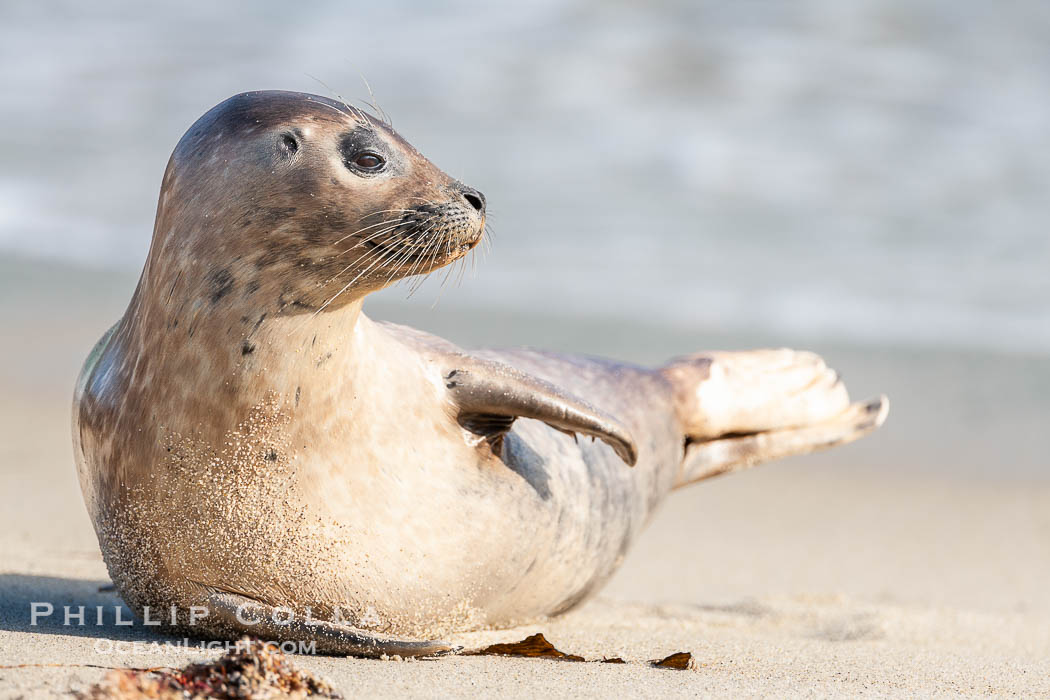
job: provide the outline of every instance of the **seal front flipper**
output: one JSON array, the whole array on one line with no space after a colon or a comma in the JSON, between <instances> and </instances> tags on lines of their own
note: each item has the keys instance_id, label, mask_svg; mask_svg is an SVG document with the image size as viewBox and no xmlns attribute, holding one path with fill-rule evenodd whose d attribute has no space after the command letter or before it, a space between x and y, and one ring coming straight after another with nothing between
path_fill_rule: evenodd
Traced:
<instances>
[{"instance_id":1,"label":"seal front flipper","mask_svg":"<svg viewBox=\"0 0 1050 700\"><path fill-rule=\"evenodd\" d=\"M286 641L314 643L316 651L323 653L367 657L397 656L406 657L438 656L457 652L461 649L440 641L411 641L379 636L341 623L321 620L301 620L294 617L285 621L289 608L279 609L238 594L220 591L209 595L207 601L208 615L214 615L222 626L238 633L248 633L269 641Z\"/></svg>"},{"instance_id":2,"label":"seal front flipper","mask_svg":"<svg viewBox=\"0 0 1050 700\"><path fill-rule=\"evenodd\" d=\"M505 364L462 355L451 358L442 375L448 392L457 410L457 421L465 428L488 439L494 449L498 448L516 418L521 417L539 420L560 431L571 434L579 433L600 439L611 447L624 462L631 466L637 462L637 448L633 437L621 422L577 397L546 381Z\"/></svg>"}]
</instances>

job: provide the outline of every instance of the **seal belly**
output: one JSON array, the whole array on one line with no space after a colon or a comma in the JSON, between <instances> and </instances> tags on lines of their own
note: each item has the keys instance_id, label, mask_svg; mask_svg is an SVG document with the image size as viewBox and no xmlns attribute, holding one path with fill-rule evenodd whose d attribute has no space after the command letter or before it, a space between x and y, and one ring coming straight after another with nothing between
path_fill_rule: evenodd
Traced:
<instances>
[{"instance_id":1,"label":"seal belly","mask_svg":"<svg viewBox=\"0 0 1050 700\"><path fill-rule=\"evenodd\" d=\"M527 351L481 353L527 371L571 391L576 391L622 419L638 440L639 458L634 468L627 467L609 446L591 439L566 435L534 420L519 420L503 444L502 463L493 467L511 472L532 494L517 493L515 519L534 536L530 562L518 562L518 583L505 594L503 604L492 603L493 612L502 611L505 620L566 611L595 591L619 566L627 549L645 525L657 505L670 490L683 455L683 440L670 405L668 388L660 377L646 369L584 357L572 357Z\"/></svg>"},{"instance_id":2,"label":"seal belly","mask_svg":"<svg viewBox=\"0 0 1050 700\"><path fill-rule=\"evenodd\" d=\"M339 546L346 563L338 575L344 598L374 610L383 630L415 635L490 625L504 625L565 611L608 579L662 497L670 490L682 458L683 439L675 422L666 385L659 376L647 370L585 359L533 356L529 362L544 366L549 376L573 373L600 402L607 399L640 438L638 464L631 469L606 443L566 435L536 420L518 419L497 453L436 409L426 387L390 386L395 380L378 369L368 374L385 378L386 396L397 396L398 411L377 405L382 399L376 396L356 418L368 426L368 434L353 439L370 451L317 471L338 476L316 478L305 501L330 503L332 519L349 535ZM392 360L407 365L392 349L372 355ZM609 396L593 394L605 384ZM519 356L499 358L518 364Z\"/></svg>"}]
</instances>

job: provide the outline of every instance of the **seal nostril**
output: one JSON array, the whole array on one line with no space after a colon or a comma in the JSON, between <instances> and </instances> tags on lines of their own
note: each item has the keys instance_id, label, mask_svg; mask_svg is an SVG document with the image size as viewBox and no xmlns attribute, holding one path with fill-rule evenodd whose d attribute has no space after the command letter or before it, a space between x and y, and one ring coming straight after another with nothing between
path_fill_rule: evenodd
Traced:
<instances>
[{"instance_id":1,"label":"seal nostril","mask_svg":"<svg viewBox=\"0 0 1050 700\"><path fill-rule=\"evenodd\" d=\"M466 200L473 208L479 212L483 212L485 207L485 198L481 193L475 190L466 190L463 195Z\"/></svg>"}]
</instances>

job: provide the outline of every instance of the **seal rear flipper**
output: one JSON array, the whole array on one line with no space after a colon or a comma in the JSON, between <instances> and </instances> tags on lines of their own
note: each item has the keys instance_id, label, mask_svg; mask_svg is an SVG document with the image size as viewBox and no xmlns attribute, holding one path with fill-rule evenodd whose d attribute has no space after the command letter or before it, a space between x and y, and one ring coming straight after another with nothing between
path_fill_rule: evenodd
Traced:
<instances>
[{"instance_id":1,"label":"seal rear flipper","mask_svg":"<svg viewBox=\"0 0 1050 700\"><path fill-rule=\"evenodd\" d=\"M835 418L803 427L765 431L752 434L691 442L687 443L684 459L674 486L676 488L719 475L748 468L764 462L785 457L804 454L851 442L868 434L882 425L888 413L889 401L884 395L868 401L855 403Z\"/></svg>"},{"instance_id":2,"label":"seal rear flipper","mask_svg":"<svg viewBox=\"0 0 1050 700\"><path fill-rule=\"evenodd\" d=\"M728 434L747 434L807 426L839 416L850 404L848 393L839 375L813 352L778 349L702 353L673 360L659 370L673 387L676 411L684 433L694 440L718 438Z\"/></svg>"},{"instance_id":3,"label":"seal rear flipper","mask_svg":"<svg viewBox=\"0 0 1050 700\"><path fill-rule=\"evenodd\" d=\"M437 656L458 652L460 648L441 641L410 641L376 635L347 625L329 621L292 619L285 623L277 623L288 609L276 608L244 596L226 592L214 592L207 599L209 612L226 628L253 635L268 641L291 641L316 643L316 651L329 654L369 657L395 656L408 657Z\"/></svg>"},{"instance_id":4,"label":"seal rear flipper","mask_svg":"<svg viewBox=\"0 0 1050 700\"><path fill-rule=\"evenodd\" d=\"M460 354L451 360L442 374L446 387L457 410L457 421L466 429L485 437L496 447L518 417L537 419L560 431L571 434L579 433L600 439L610 446L622 460L632 467L637 462L637 446L631 434L619 420L550 383L505 364Z\"/></svg>"}]
</instances>

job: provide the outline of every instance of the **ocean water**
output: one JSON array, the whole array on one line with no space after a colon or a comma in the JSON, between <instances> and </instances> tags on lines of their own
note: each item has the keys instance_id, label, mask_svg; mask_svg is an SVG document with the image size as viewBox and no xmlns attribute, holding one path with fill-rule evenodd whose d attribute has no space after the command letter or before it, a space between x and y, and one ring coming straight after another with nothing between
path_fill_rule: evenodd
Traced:
<instances>
[{"instance_id":1,"label":"ocean water","mask_svg":"<svg viewBox=\"0 0 1050 700\"><path fill-rule=\"evenodd\" d=\"M365 98L364 74L398 130L445 170L487 193L494 232L492 249L461 285L426 285L415 298L457 309L557 310L560 316L616 321L642 318L671 330L762 334L788 343L815 342L993 351L1040 357L1050 352L1050 4L1040 0L994 3L971 0L810 0L788 3L743 2L548 0L526 3L181 2L162 9L135 2L11 2L0 4L0 252L133 271L146 255L162 169L184 129L215 103L242 90L278 88ZM394 302L408 294L403 286L382 294Z\"/></svg>"}]
</instances>

